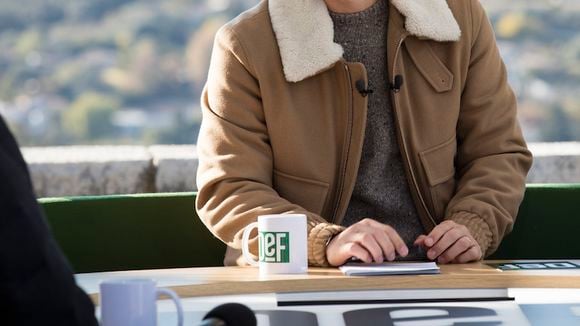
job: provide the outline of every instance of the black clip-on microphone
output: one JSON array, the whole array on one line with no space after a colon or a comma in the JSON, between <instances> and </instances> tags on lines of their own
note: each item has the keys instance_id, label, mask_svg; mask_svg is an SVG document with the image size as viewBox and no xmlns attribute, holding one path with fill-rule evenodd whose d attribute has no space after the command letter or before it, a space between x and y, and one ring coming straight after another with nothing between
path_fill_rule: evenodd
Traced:
<instances>
[{"instance_id":1,"label":"black clip-on microphone","mask_svg":"<svg viewBox=\"0 0 580 326\"><path fill-rule=\"evenodd\" d=\"M355 85L359 93L364 97L375 92L371 89L366 87L364 81L361 79L356 81ZM402 75L395 75L393 83L390 84L390 88L394 93L398 93L400 90L404 82L403 77Z\"/></svg>"},{"instance_id":2,"label":"black clip-on microphone","mask_svg":"<svg viewBox=\"0 0 580 326\"><path fill-rule=\"evenodd\" d=\"M394 79L394 81L391 85L391 89L394 93L398 93L400 90L403 84L404 80L402 75L396 75Z\"/></svg>"},{"instance_id":3,"label":"black clip-on microphone","mask_svg":"<svg viewBox=\"0 0 580 326\"><path fill-rule=\"evenodd\" d=\"M253 311L245 305L237 303L225 303L214 308L205 315L199 326L257 326L257 320Z\"/></svg>"},{"instance_id":4,"label":"black clip-on microphone","mask_svg":"<svg viewBox=\"0 0 580 326\"><path fill-rule=\"evenodd\" d=\"M356 81L355 85L359 93L364 97L365 97L368 95L373 93L373 90L366 87L364 81L361 79L360 79Z\"/></svg>"}]
</instances>

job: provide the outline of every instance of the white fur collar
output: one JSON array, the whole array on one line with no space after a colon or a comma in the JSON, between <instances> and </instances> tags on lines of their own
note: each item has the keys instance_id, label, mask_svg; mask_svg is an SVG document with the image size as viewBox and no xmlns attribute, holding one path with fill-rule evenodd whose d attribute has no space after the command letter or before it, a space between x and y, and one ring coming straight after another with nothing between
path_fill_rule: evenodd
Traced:
<instances>
[{"instance_id":1,"label":"white fur collar","mask_svg":"<svg viewBox=\"0 0 580 326\"><path fill-rule=\"evenodd\" d=\"M342 58L343 50L339 44L334 43L334 34L333 23L323 0L269 0L269 11L273 28L278 44L286 78L290 82L297 82L314 75L330 66ZM432 39L438 41L455 41L459 40L461 32L446 0L390 0L395 7L406 17L405 27L410 34L419 37Z\"/></svg>"}]
</instances>

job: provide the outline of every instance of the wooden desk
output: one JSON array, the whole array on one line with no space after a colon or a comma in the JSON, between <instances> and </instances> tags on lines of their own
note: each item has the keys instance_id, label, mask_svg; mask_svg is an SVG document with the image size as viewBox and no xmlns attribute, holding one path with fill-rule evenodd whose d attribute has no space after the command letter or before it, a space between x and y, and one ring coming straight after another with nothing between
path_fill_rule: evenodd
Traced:
<instances>
[{"instance_id":1,"label":"wooden desk","mask_svg":"<svg viewBox=\"0 0 580 326\"><path fill-rule=\"evenodd\" d=\"M501 271L486 264L498 261L489 261L469 264L453 265L440 265L441 275L382 276L362 277L344 276L337 268L310 268L308 274L298 275L277 275L261 277L256 267L226 267L170 269L77 274L77 280L91 295L94 301L98 303L98 284L103 280L115 278L151 278L157 280L160 286L170 287L184 298L192 297L226 295L269 293L331 291L365 290L412 289L458 289L462 288L477 289L508 288L580 288L580 270L518 271ZM579 264L580 260L568 260Z\"/></svg>"},{"instance_id":2,"label":"wooden desk","mask_svg":"<svg viewBox=\"0 0 580 326\"><path fill-rule=\"evenodd\" d=\"M460 265L441 265L441 275L345 277L338 269L311 268L306 275L281 275L260 277L257 268L246 267L192 268L77 274L77 281L98 305L98 284L104 280L124 278L150 278L156 280L159 286L172 288L181 296L184 308L186 324L197 325L209 310L225 302L239 302L247 305L257 314L259 325L294 326L297 318L308 317L311 322L300 322L302 326L319 325L346 326L376 325L382 323L370 317L368 311L380 311L384 314L394 313L392 319L402 322L414 317L423 320L425 311L433 312L432 320L422 324L486 321L494 325L580 325L580 270L500 271L486 264L492 261ZM175 325L175 307L167 299L158 302L159 326ZM297 297L301 298L292 305L281 304ZM346 298L348 302L328 303ZM579 265L580 260L567 260ZM461 311L467 315L453 316ZM315 303L304 304L304 299Z\"/></svg>"}]
</instances>

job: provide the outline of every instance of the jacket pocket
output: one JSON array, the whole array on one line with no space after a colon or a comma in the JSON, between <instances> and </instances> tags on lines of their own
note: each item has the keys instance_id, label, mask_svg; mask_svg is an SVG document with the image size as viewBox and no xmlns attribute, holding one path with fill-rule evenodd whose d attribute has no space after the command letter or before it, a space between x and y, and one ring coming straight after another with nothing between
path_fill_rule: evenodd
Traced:
<instances>
[{"instance_id":1,"label":"jacket pocket","mask_svg":"<svg viewBox=\"0 0 580 326\"><path fill-rule=\"evenodd\" d=\"M329 184L324 182L309 179L295 176L276 170L274 170L273 181L274 188L282 198L283 198L294 204L298 205L310 212L321 215L325 204L329 188Z\"/></svg>"},{"instance_id":2,"label":"jacket pocket","mask_svg":"<svg viewBox=\"0 0 580 326\"><path fill-rule=\"evenodd\" d=\"M452 73L437 56L428 42L419 40L411 37L405 41L411 59L421 74L433 88L436 92L441 93L452 90L454 77Z\"/></svg>"},{"instance_id":3,"label":"jacket pocket","mask_svg":"<svg viewBox=\"0 0 580 326\"><path fill-rule=\"evenodd\" d=\"M454 137L449 140L439 145L419 153L420 158L429 186L433 209L436 217L440 220L445 218L444 214L447 206L454 194L456 185L455 174L455 168L454 161L457 149L456 138Z\"/></svg>"}]
</instances>

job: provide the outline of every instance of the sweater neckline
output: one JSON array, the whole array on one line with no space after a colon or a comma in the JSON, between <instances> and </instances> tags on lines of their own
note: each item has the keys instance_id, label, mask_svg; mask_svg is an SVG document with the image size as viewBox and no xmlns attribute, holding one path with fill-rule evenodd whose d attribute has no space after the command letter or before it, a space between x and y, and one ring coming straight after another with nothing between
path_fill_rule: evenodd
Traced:
<instances>
[{"instance_id":1,"label":"sweater neckline","mask_svg":"<svg viewBox=\"0 0 580 326\"><path fill-rule=\"evenodd\" d=\"M330 10L329 9L329 13L332 19L335 23L346 24L359 23L368 19L368 18L380 16L384 13L388 3L384 0L377 0L374 4L367 8L361 11L352 13L337 13Z\"/></svg>"}]
</instances>

